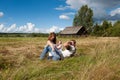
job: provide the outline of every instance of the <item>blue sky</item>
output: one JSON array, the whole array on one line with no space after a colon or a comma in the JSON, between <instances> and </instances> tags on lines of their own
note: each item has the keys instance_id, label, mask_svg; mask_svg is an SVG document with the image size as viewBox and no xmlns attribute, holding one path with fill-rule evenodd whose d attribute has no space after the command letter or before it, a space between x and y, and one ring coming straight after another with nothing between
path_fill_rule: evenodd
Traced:
<instances>
[{"instance_id":1,"label":"blue sky","mask_svg":"<svg viewBox=\"0 0 120 80\"><path fill-rule=\"evenodd\" d=\"M108 1L102 0L0 0L0 32L28 32L26 33L33 32L46 32L48 33L53 31L58 32L68 26L72 26L72 22L75 14L79 8L83 5L87 4L89 7L93 9L94 13L94 20L97 21L101 21L105 19L109 20L110 21L115 22L116 20L120 20L120 0L106 0Z\"/></svg>"}]
</instances>

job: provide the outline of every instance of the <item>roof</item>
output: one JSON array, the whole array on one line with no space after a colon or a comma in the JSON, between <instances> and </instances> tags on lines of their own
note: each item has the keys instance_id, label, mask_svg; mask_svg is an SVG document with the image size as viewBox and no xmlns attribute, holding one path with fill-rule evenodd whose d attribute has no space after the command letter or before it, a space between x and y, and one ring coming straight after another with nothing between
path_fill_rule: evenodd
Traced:
<instances>
[{"instance_id":1,"label":"roof","mask_svg":"<svg viewBox=\"0 0 120 80\"><path fill-rule=\"evenodd\" d=\"M73 27L66 27L63 31L62 30L60 34L77 34L78 32L83 26L76 26L78 27L75 26Z\"/></svg>"}]
</instances>

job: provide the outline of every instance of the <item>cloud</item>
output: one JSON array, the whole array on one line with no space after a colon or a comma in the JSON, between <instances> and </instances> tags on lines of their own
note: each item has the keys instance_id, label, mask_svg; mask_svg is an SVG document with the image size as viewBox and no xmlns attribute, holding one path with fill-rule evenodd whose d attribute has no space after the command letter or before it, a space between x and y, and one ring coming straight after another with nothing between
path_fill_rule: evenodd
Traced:
<instances>
[{"instance_id":1,"label":"cloud","mask_svg":"<svg viewBox=\"0 0 120 80\"><path fill-rule=\"evenodd\" d=\"M53 32L57 33L64 29L64 28L59 27L57 26L53 26L47 29L43 28L42 29L38 28L35 27L35 24L31 23L26 23L26 25L20 26L18 28L16 24L12 24L11 26L7 27L6 28L4 24L0 24L0 33L48 33Z\"/></svg>"},{"instance_id":2,"label":"cloud","mask_svg":"<svg viewBox=\"0 0 120 80\"><path fill-rule=\"evenodd\" d=\"M69 16L65 15L61 15L60 14L59 19L69 20L71 18Z\"/></svg>"},{"instance_id":3,"label":"cloud","mask_svg":"<svg viewBox=\"0 0 120 80\"><path fill-rule=\"evenodd\" d=\"M16 32L16 27L17 29L16 24L11 25L9 28L6 28L6 32Z\"/></svg>"},{"instance_id":4,"label":"cloud","mask_svg":"<svg viewBox=\"0 0 120 80\"><path fill-rule=\"evenodd\" d=\"M66 4L69 5L69 8L74 9L79 9L83 4L87 4L87 0L66 0Z\"/></svg>"},{"instance_id":5,"label":"cloud","mask_svg":"<svg viewBox=\"0 0 120 80\"><path fill-rule=\"evenodd\" d=\"M5 25L4 24L0 24L0 32L3 33L37 33L41 32L40 29L35 27L35 24L29 23L27 23L27 24L23 26L17 27L16 24L13 24L9 27L5 27Z\"/></svg>"},{"instance_id":6,"label":"cloud","mask_svg":"<svg viewBox=\"0 0 120 80\"><path fill-rule=\"evenodd\" d=\"M77 9L81 7L79 6L83 6L81 5L86 3L86 0L66 0L65 4L66 2L66 6L61 5L58 7L54 9L58 10L62 10L71 9Z\"/></svg>"},{"instance_id":7,"label":"cloud","mask_svg":"<svg viewBox=\"0 0 120 80\"><path fill-rule=\"evenodd\" d=\"M59 16L59 19L69 20L71 18L69 17L75 15L75 13L73 12L67 12L69 13L64 13Z\"/></svg>"},{"instance_id":8,"label":"cloud","mask_svg":"<svg viewBox=\"0 0 120 80\"><path fill-rule=\"evenodd\" d=\"M108 19L114 20L111 18L115 18L110 16L112 16L118 14L120 14L119 9L120 9L119 5L120 7L120 0L108 0L110 1L106 0L66 0L65 4L66 2L66 6L61 6L64 8L64 10L67 9L72 9L77 11L81 6L86 5L88 5L91 9L92 7L93 13L94 11L94 16L93 16L95 20L99 20ZM116 18L116 20L118 19L120 18ZM66 8L63 7L68 7ZM113 10L114 9L116 10Z\"/></svg>"},{"instance_id":9,"label":"cloud","mask_svg":"<svg viewBox=\"0 0 120 80\"><path fill-rule=\"evenodd\" d=\"M69 6L64 6L60 5L59 7L55 8L55 10L65 10L69 8Z\"/></svg>"},{"instance_id":10,"label":"cloud","mask_svg":"<svg viewBox=\"0 0 120 80\"><path fill-rule=\"evenodd\" d=\"M110 12L111 17L112 16L115 16L116 14L120 14L120 8L118 8Z\"/></svg>"},{"instance_id":11,"label":"cloud","mask_svg":"<svg viewBox=\"0 0 120 80\"><path fill-rule=\"evenodd\" d=\"M0 32L4 32L5 30L5 28L3 24L0 24Z\"/></svg>"},{"instance_id":12,"label":"cloud","mask_svg":"<svg viewBox=\"0 0 120 80\"><path fill-rule=\"evenodd\" d=\"M109 0L109 4L108 1L104 0L66 0L66 6L70 6L68 7L74 9L78 9L83 5L87 5L91 7L92 8L96 8L94 9L100 8L104 9L103 10L107 8L111 9L112 8L120 5L120 0L115 0L117 1L111 0Z\"/></svg>"},{"instance_id":13,"label":"cloud","mask_svg":"<svg viewBox=\"0 0 120 80\"><path fill-rule=\"evenodd\" d=\"M52 27L46 30L46 33L54 32L57 33L64 29L65 28L61 28L57 26L52 26Z\"/></svg>"},{"instance_id":14,"label":"cloud","mask_svg":"<svg viewBox=\"0 0 120 80\"><path fill-rule=\"evenodd\" d=\"M0 17L1 17L5 14L3 12L0 12Z\"/></svg>"}]
</instances>

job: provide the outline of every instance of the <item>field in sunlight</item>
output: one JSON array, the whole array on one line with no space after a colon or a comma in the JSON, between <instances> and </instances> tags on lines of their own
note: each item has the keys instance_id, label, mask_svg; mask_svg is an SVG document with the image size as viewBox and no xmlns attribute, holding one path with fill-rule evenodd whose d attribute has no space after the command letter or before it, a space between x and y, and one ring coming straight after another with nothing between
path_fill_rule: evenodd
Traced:
<instances>
[{"instance_id":1,"label":"field in sunlight","mask_svg":"<svg viewBox=\"0 0 120 80\"><path fill-rule=\"evenodd\" d=\"M28 37L2 37L0 39L0 80L120 80L120 38L118 37L91 37L71 38L62 38L58 37L58 40L62 40L64 42L63 43L69 40L74 39L77 41L77 51L75 56L70 58L67 58L61 61L48 61L47 58L44 60L39 60L39 56L42 51L44 46L45 46L47 39L46 37L34 37L36 38Z\"/></svg>"}]
</instances>

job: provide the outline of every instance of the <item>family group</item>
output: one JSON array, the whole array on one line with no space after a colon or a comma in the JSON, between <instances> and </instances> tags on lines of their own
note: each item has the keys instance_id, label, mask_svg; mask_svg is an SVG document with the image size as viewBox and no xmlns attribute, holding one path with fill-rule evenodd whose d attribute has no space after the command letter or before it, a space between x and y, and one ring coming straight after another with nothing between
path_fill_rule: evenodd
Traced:
<instances>
[{"instance_id":1,"label":"family group","mask_svg":"<svg viewBox=\"0 0 120 80\"><path fill-rule=\"evenodd\" d=\"M61 42L63 41L58 41L57 43L56 34L53 32L51 32L48 37L48 39L46 44L41 54L40 55L40 59L43 60L47 54L49 56L47 57L49 61L51 59L55 61L62 60L66 58L67 57L71 57L75 55L76 51L76 41L75 40L71 40L64 43Z\"/></svg>"}]
</instances>

